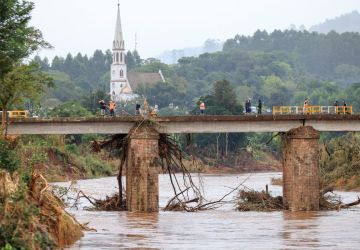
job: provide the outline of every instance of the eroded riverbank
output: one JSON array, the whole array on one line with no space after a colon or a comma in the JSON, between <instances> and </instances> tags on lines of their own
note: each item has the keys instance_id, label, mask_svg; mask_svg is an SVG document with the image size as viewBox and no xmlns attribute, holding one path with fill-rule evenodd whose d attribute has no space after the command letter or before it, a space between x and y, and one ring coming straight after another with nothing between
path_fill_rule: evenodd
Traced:
<instances>
[{"instance_id":1,"label":"eroded riverbank","mask_svg":"<svg viewBox=\"0 0 360 250\"><path fill-rule=\"evenodd\" d=\"M90 222L89 226L95 228L98 232L86 232L84 237L70 249L83 249L106 248L110 249L131 248L180 249L239 249L250 248L263 249L306 248L327 249L331 248L356 249L360 244L360 239L357 235L360 231L360 206L345 210L309 213L269 212L237 212L232 204L227 204L219 209L195 213L177 212L163 212L152 214L137 214L125 212L99 212L80 210L71 210L80 222ZM279 177L282 173L258 173L254 174L216 175L203 175L205 194L208 199L217 199L247 178L245 185L256 190L262 190L267 183L273 195L281 195L281 187L271 185L271 177ZM78 181L77 186L88 194L98 198L103 197L117 191L116 178L111 177L99 179ZM167 175L159 175L160 193L160 207L164 207L173 194ZM360 192L339 192L346 201L354 200ZM88 206L84 200L81 206Z\"/></svg>"}]
</instances>

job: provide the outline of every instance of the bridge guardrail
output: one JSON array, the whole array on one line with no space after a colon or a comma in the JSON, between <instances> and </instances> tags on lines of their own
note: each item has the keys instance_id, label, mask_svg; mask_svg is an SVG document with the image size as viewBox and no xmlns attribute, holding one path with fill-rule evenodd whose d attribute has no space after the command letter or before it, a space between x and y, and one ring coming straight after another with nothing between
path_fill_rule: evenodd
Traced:
<instances>
[{"instance_id":1,"label":"bridge guardrail","mask_svg":"<svg viewBox=\"0 0 360 250\"><path fill-rule=\"evenodd\" d=\"M352 114L353 112L352 106L309 106L305 108L306 107L298 106L274 106L273 109L273 115L292 114L344 114Z\"/></svg>"}]
</instances>

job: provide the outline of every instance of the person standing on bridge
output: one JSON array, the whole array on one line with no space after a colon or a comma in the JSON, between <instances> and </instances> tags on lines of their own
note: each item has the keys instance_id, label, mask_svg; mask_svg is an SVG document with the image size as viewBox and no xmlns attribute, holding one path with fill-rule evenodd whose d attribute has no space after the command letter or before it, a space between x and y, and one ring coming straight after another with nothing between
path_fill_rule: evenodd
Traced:
<instances>
[{"instance_id":1,"label":"person standing on bridge","mask_svg":"<svg viewBox=\"0 0 360 250\"><path fill-rule=\"evenodd\" d=\"M245 112L247 113L251 113L251 98L248 98L246 102L245 103Z\"/></svg>"},{"instance_id":2,"label":"person standing on bridge","mask_svg":"<svg viewBox=\"0 0 360 250\"><path fill-rule=\"evenodd\" d=\"M259 112L257 113L261 115L262 113L262 102L260 98L258 101L258 105L257 109L259 109L257 111Z\"/></svg>"},{"instance_id":3,"label":"person standing on bridge","mask_svg":"<svg viewBox=\"0 0 360 250\"><path fill-rule=\"evenodd\" d=\"M309 102L308 98L305 98L304 103L304 105L303 110L304 108L303 113L305 114L309 114Z\"/></svg>"},{"instance_id":4,"label":"person standing on bridge","mask_svg":"<svg viewBox=\"0 0 360 250\"><path fill-rule=\"evenodd\" d=\"M335 108L335 113L338 113L339 107L338 109L339 104L340 103L336 100L334 104Z\"/></svg>"},{"instance_id":5,"label":"person standing on bridge","mask_svg":"<svg viewBox=\"0 0 360 250\"><path fill-rule=\"evenodd\" d=\"M140 115L140 111L141 105L138 103L136 103L135 110L135 115Z\"/></svg>"},{"instance_id":6,"label":"person standing on bridge","mask_svg":"<svg viewBox=\"0 0 360 250\"><path fill-rule=\"evenodd\" d=\"M347 114L347 105L344 99L342 105L343 106L343 110L341 110L345 113L343 114Z\"/></svg>"},{"instance_id":7,"label":"person standing on bridge","mask_svg":"<svg viewBox=\"0 0 360 250\"><path fill-rule=\"evenodd\" d=\"M202 100L200 103L200 107L199 105L200 109L200 114L203 115L204 115L205 108L205 104Z\"/></svg>"},{"instance_id":8,"label":"person standing on bridge","mask_svg":"<svg viewBox=\"0 0 360 250\"><path fill-rule=\"evenodd\" d=\"M99 101L100 109L100 113L103 117L105 115L106 111L106 104L104 100L100 100L102 101Z\"/></svg>"},{"instance_id":9,"label":"person standing on bridge","mask_svg":"<svg viewBox=\"0 0 360 250\"><path fill-rule=\"evenodd\" d=\"M114 117L115 115L116 104L115 102L111 100L109 103L108 108L109 106L110 116Z\"/></svg>"}]
</instances>

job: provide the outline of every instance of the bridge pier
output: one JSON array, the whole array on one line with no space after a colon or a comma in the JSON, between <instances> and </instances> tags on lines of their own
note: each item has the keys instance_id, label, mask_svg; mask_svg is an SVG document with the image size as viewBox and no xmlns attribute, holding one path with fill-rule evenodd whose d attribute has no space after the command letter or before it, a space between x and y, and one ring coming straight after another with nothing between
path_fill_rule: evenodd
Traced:
<instances>
[{"instance_id":1,"label":"bridge pier","mask_svg":"<svg viewBox=\"0 0 360 250\"><path fill-rule=\"evenodd\" d=\"M319 185L319 132L312 127L308 126L304 126L292 129L283 135L283 200L285 207L292 211L315 211L319 210L319 193L320 189Z\"/></svg>"},{"instance_id":2,"label":"bridge pier","mask_svg":"<svg viewBox=\"0 0 360 250\"><path fill-rule=\"evenodd\" d=\"M131 134L126 165L126 198L128 211L133 212L157 212L159 209L159 197L158 174L158 163L157 159L159 155L159 133L153 128L149 126L140 126Z\"/></svg>"}]
</instances>

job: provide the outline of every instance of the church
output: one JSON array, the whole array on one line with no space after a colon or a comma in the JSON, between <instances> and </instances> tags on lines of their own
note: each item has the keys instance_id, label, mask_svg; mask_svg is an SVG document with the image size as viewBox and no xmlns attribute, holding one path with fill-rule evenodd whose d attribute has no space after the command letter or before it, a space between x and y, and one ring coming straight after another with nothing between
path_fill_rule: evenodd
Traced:
<instances>
[{"instance_id":1,"label":"church","mask_svg":"<svg viewBox=\"0 0 360 250\"><path fill-rule=\"evenodd\" d=\"M158 73L141 73L133 72L128 75L126 62L125 57L125 44L123 36L120 13L120 5L118 4L115 32L112 48L112 62L110 76L111 76L110 87L110 97L112 101L119 102L123 102L130 101L134 99L139 96L135 92L137 87L141 84L153 84L159 82L166 82L162 73L160 69ZM131 87L135 87L135 90ZM131 80L129 83L129 79Z\"/></svg>"}]
</instances>

